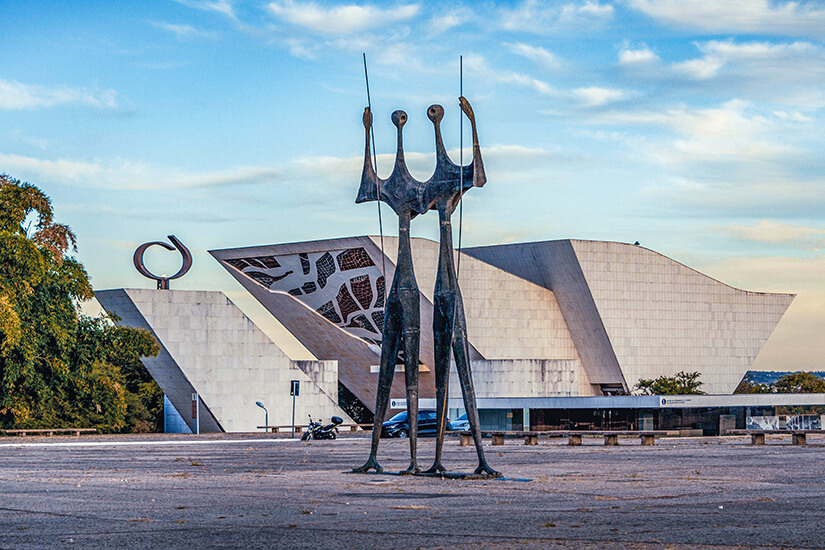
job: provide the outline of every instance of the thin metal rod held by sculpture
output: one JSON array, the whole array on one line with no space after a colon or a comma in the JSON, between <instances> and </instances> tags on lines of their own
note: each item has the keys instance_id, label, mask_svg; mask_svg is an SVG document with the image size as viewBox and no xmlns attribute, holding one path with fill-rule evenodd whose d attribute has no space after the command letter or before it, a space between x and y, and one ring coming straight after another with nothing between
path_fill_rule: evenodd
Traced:
<instances>
[{"instance_id":1,"label":"thin metal rod held by sculpture","mask_svg":"<svg viewBox=\"0 0 825 550\"><path fill-rule=\"evenodd\" d=\"M385 283L385 288L387 288L386 279L386 273L383 230L381 207L381 200L376 201L378 213L380 241L382 268L382 273ZM370 91L367 66L366 56L365 52L362 53L363 59L368 107L372 114ZM372 161L373 169L377 175L377 156L375 148L374 126L370 125L370 131L372 146ZM380 197L380 186L379 181L376 177L376 195ZM386 290L384 291L384 304L386 307L387 294Z\"/></svg>"},{"instance_id":2,"label":"thin metal rod held by sculpture","mask_svg":"<svg viewBox=\"0 0 825 550\"><path fill-rule=\"evenodd\" d=\"M456 285L458 285L460 274L461 252L461 244L463 225L463 192L459 196L459 202L458 206L459 212L459 219L458 242L456 264ZM459 166L463 166L463 123L464 113L460 108L459 113L460 138L459 159ZM460 97L463 97L463 56L460 55L459 71ZM452 327L453 338L455 338L455 315L457 310L453 308ZM459 171L459 189L463 189L463 169Z\"/></svg>"},{"instance_id":3,"label":"thin metal rod held by sculpture","mask_svg":"<svg viewBox=\"0 0 825 550\"><path fill-rule=\"evenodd\" d=\"M458 256L456 262L456 278L460 278L460 271L463 224L463 192L459 198L459 219L458 252ZM459 112L460 130L460 160L459 164L463 167L463 121L464 113L460 108ZM463 56L460 55L460 97L463 97ZM460 172L460 189L463 189L463 169Z\"/></svg>"}]
</instances>

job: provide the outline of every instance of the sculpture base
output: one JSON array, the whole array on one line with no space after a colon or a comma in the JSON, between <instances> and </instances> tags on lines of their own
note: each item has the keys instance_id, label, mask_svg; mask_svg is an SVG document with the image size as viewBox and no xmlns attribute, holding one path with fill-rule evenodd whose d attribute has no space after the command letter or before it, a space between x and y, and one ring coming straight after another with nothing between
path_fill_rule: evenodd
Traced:
<instances>
[{"instance_id":1,"label":"sculpture base","mask_svg":"<svg viewBox=\"0 0 825 550\"><path fill-rule=\"evenodd\" d=\"M475 480L500 479L504 477L501 473L493 474L483 473L479 474L472 472L463 473L459 472L441 472L437 473L421 473L415 475L422 477L426 477L448 479Z\"/></svg>"},{"instance_id":2,"label":"sculpture base","mask_svg":"<svg viewBox=\"0 0 825 550\"><path fill-rule=\"evenodd\" d=\"M362 472L354 472L350 470L341 473L348 474L377 475L388 476L410 476L447 479L468 480L510 479L499 473L496 475L484 473L480 474L472 472L463 473L457 472L426 473L410 474L392 471L393 472L384 471L379 473L374 471Z\"/></svg>"}]
</instances>

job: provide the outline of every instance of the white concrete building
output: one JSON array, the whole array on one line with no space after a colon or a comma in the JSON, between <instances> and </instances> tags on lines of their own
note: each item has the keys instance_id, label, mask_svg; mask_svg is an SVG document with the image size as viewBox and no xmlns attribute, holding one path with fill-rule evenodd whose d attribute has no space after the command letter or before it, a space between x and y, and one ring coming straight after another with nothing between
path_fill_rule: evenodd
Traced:
<instances>
[{"instance_id":1,"label":"white concrete building","mask_svg":"<svg viewBox=\"0 0 825 550\"><path fill-rule=\"evenodd\" d=\"M338 405L338 369L336 361L292 361L221 292L172 290L119 289L96 292L96 298L107 311L118 315L124 325L146 329L152 332L161 347L158 357L144 358L143 363L190 430L196 431L192 395L198 393L199 432L253 432L266 421L265 412L255 405L258 400L267 407L270 425L290 426L292 413L291 380L299 380L300 392L295 401L296 424L306 425L308 414L328 420L333 415L341 416L347 424L354 422Z\"/></svg>"},{"instance_id":2,"label":"white concrete building","mask_svg":"<svg viewBox=\"0 0 825 550\"><path fill-rule=\"evenodd\" d=\"M640 378L654 378L683 371L701 373L702 389L711 394L730 394L747 371L793 299L793 295L738 290L644 247L612 242L561 240L464 249L458 258L460 282L465 305L475 384L480 402L503 404L514 399L528 399L537 408L543 398L595 396L629 393ZM385 237L383 255L378 237L362 237L218 250L210 253L321 361L337 360L339 380L371 410L374 406L383 313L385 280L392 280L398 240ZM424 239L412 239L413 259L421 295L421 397L434 398L431 330L438 243ZM450 409L462 408L457 384L451 382ZM403 376L396 376L390 397L404 398Z\"/></svg>"}]
</instances>

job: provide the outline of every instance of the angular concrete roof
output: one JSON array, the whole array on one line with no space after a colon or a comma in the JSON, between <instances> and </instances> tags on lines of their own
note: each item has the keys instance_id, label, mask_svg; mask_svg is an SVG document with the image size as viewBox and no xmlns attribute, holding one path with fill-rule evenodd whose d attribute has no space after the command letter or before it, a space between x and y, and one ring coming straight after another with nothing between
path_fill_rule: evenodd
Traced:
<instances>
[{"instance_id":1,"label":"angular concrete roof","mask_svg":"<svg viewBox=\"0 0 825 550\"><path fill-rule=\"evenodd\" d=\"M747 370L793 299L793 295L749 292L727 286L662 255L639 246L599 241L560 240L469 248L462 250L459 275L474 359L548 359L581 361L580 395L606 388L632 389L639 379L673 374L680 370L701 372L705 392L730 393ZM383 250L379 237L362 237L218 250L209 252L319 359L338 359L341 382L371 409L378 377L370 367L377 365L383 315L384 272L388 281L393 277L397 238L384 237ZM425 239L411 239L414 265L421 294L421 396L433 397L431 322L433 291L438 258L438 243ZM391 396L404 397L403 378L397 375Z\"/></svg>"},{"instance_id":2,"label":"angular concrete roof","mask_svg":"<svg viewBox=\"0 0 825 550\"><path fill-rule=\"evenodd\" d=\"M755 358L794 298L792 294L753 292L733 288L658 253L640 246L614 242L559 240L470 248L463 252L552 290L555 294L582 358L582 363L592 383L624 382L626 389L632 389L639 379L670 375L682 370L700 372L704 390L710 393L731 393Z\"/></svg>"}]
</instances>

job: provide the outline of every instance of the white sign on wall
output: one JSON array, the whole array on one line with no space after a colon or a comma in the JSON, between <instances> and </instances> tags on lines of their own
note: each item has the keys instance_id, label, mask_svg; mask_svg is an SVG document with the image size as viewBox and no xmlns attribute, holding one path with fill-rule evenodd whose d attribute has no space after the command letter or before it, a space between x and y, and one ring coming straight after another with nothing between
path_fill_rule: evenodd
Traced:
<instances>
[{"instance_id":1,"label":"white sign on wall","mask_svg":"<svg viewBox=\"0 0 825 550\"><path fill-rule=\"evenodd\" d=\"M419 409L436 409L436 400L433 398L419 398ZM390 399L390 409L407 409L407 399Z\"/></svg>"}]
</instances>

